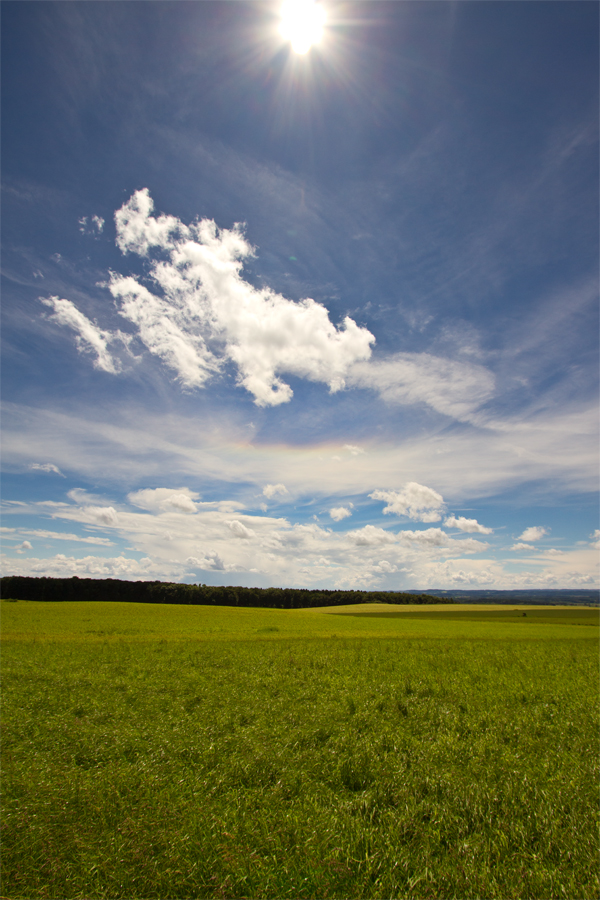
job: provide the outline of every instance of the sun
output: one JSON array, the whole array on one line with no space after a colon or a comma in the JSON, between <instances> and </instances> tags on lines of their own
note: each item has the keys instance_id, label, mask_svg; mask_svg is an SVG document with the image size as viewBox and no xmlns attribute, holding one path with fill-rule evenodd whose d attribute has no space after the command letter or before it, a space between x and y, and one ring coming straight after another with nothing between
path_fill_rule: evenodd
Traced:
<instances>
[{"instance_id":1,"label":"sun","mask_svg":"<svg viewBox=\"0 0 600 900\"><path fill-rule=\"evenodd\" d=\"M289 40L295 53L302 55L306 54L312 45L317 43L322 39L325 14L323 7L312 0L285 0L281 8L281 16L280 33L285 39Z\"/></svg>"}]
</instances>

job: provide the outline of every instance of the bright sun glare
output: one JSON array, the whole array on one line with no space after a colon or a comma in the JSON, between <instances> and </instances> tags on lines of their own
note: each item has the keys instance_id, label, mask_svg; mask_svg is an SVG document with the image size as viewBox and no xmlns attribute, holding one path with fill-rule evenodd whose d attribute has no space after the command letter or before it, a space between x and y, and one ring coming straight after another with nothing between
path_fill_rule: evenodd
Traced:
<instances>
[{"instance_id":1,"label":"bright sun glare","mask_svg":"<svg viewBox=\"0 0 600 900\"><path fill-rule=\"evenodd\" d=\"M324 9L313 0L285 0L281 9L281 18L280 33L285 39L290 41L294 52L298 54L306 54L312 45L319 42L322 36L325 17Z\"/></svg>"}]
</instances>

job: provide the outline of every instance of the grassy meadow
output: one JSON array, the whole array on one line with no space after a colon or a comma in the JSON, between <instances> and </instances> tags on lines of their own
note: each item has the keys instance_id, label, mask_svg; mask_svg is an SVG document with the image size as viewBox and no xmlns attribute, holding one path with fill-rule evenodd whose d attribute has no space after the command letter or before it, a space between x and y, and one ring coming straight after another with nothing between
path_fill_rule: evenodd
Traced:
<instances>
[{"instance_id":1,"label":"grassy meadow","mask_svg":"<svg viewBox=\"0 0 600 900\"><path fill-rule=\"evenodd\" d=\"M305 898L596 898L598 894L598 610L580 608L367 606L294 611L107 603L43 603L2 601L2 729L3 777L2 898Z\"/></svg>"}]
</instances>

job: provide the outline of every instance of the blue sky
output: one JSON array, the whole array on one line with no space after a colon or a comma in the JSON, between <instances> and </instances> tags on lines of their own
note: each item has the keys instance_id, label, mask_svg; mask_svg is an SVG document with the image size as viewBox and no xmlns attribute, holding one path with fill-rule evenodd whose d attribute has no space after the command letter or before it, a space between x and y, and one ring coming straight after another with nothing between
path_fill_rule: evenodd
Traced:
<instances>
[{"instance_id":1,"label":"blue sky","mask_svg":"<svg viewBox=\"0 0 600 900\"><path fill-rule=\"evenodd\" d=\"M243 585L399 589L591 587L598 584L598 40L598 5L592 2L326 2L323 39L301 55L281 35L279 2L10 2L3 2L3 573L147 579Z\"/></svg>"}]
</instances>

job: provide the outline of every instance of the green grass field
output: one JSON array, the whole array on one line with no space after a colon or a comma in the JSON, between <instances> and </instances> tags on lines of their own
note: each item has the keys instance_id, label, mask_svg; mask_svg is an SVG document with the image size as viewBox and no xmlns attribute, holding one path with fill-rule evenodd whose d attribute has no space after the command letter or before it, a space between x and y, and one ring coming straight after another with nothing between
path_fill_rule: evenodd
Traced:
<instances>
[{"instance_id":1,"label":"green grass field","mask_svg":"<svg viewBox=\"0 0 600 900\"><path fill-rule=\"evenodd\" d=\"M598 894L598 610L488 607L386 607L381 604L323 610L292 611L100 603L49 604L2 601L3 772L2 898L282 898L596 898Z\"/></svg>"}]
</instances>

